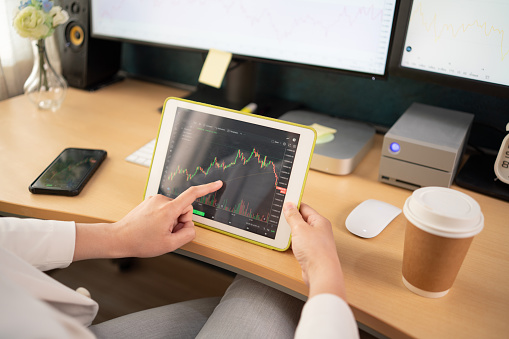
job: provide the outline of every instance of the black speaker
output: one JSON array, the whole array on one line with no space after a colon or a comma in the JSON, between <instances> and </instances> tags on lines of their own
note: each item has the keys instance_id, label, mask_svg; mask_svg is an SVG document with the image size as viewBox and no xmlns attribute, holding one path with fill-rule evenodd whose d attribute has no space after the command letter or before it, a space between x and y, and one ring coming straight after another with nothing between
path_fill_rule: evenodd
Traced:
<instances>
[{"instance_id":1,"label":"black speaker","mask_svg":"<svg viewBox=\"0 0 509 339\"><path fill-rule=\"evenodd\" d=\"M121 54L121 43L117 41L113 41L91 38L90 11L90 0L60 0L61 7L69 13L69 20L63 25L57 27L57 41L61 59L62 73L70 86L82 89L88 89L93 90L117 79L116 76L120 68Z\"/></svg>"}]
</instances>

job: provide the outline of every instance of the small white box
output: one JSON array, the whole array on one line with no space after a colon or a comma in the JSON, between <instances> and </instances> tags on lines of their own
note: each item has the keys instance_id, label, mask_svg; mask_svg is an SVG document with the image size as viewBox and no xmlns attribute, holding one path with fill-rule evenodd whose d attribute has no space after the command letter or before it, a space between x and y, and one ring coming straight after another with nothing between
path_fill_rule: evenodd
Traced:
<instances>
[{"instance_id":1,"label":"small white box","mask_svg":"<svg viewBox=\"0 0 509 339\"><path fill-rule=\"evenodd\" d=\"M295 110L284 114L279 119L287 121L310 126L314 123L327 127L332 128L336 130L333 140L329 142L315 145L314 151L310 167L312 169L335 175L346 175L351 173L365 156L372 146L376 130L373 126L357 121L347 120L325 115L314 112L301 110Z\"/></svg>"}]
</instances>

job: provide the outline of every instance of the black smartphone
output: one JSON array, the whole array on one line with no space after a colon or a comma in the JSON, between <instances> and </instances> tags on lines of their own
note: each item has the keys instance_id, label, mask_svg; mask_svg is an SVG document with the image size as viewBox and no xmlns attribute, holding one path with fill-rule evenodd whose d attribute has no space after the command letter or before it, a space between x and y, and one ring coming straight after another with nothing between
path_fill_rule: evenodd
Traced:
<instances>
[{"instance_id":1,"label":"black smartphone","mask_svg":"<svg viewBox=\"0 0 509 339\"><path fill-rule=\"evenodd\" d=\"M79 194L85 185L106 157L107 152L103 150L74 148L65 148L56 158L37 178L29 187L30 192L36 194L46 194L57 195L74 196Z\"/></svg>"}]
</instances>

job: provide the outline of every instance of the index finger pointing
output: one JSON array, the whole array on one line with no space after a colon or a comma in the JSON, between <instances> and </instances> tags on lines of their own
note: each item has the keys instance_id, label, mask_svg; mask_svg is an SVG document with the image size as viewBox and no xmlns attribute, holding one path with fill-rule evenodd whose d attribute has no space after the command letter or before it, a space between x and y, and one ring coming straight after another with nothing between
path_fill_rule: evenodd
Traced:
<instances>
[{"instance_id":1,"label":"index finger pointing","mask_svg":"<svg viewBox=\"0 0 509 339\"><path fill-rule=\"evenodd\" d=\"M173 202L179 210L182 210L193 203L196 199L203 196L214 192L221 188L223 184L221 180L219 180L208 184L190 187L173 200Z\"/></svg>"}]
</instances>

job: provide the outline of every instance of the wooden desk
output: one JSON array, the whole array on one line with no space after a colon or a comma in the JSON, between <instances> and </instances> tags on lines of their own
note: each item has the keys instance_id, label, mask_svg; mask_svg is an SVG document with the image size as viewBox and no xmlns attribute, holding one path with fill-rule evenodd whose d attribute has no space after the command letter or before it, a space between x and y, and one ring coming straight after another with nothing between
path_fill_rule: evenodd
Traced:
<instances>
[{"instance_id":1,"label":"wooden desk","mask_svg":"<svg viewBox=\"0 0 509 339\"><path fill-rule=\"evenodd\" d=\"M93 93L70 89L61 109L55 113L38 111L25 97L21 96L0 102L0 211L23 216L90 222L118 220L141 201L148 172L147 168L129 163L123 159L156 136L160 115L157 110L168 96L183 96L185 91L132 80L127 80ZM508 203L455 187L470 195L480 203L486 222L484 231L475 238L454 286L448 295L439 299L427 299L416 295L406 289L401 280L401 267L405 221L402 214L378 236L371 239L361 239L349 233L344 225L347 215L359 203L372 197L402 207L410 191L379 183L377 177L382 137L377 135L374 147L353 173L347 176L334 176L314 171L310 172L303 199L332 221L336 243L344 271L349 302L358 321L387 336L395 337L444 338L458 337L467 338L503 337L509 334L509 284L509 207ZM196 240L185 246L183 252L233 269L260 277L302 295L307 295L307 289L302 280L300 268L291 251L280 253L198 227ZM68 197L33 195L29 193L28 186L61 150L69 146L107 149L109 156L78 197Z\"/></svg>"}]
</instances>

